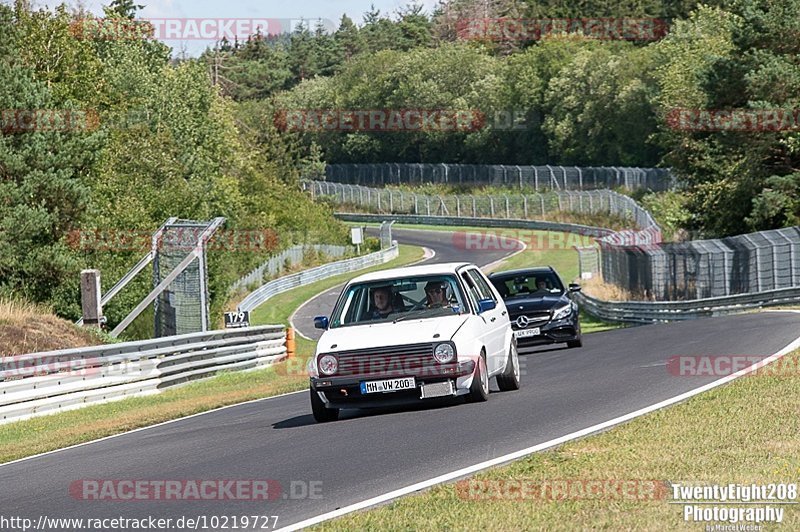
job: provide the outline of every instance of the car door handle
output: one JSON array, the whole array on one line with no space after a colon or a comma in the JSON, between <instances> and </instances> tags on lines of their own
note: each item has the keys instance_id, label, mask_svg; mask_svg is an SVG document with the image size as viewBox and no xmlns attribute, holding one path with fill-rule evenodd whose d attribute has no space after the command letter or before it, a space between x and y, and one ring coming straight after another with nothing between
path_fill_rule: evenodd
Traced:
<instances>
[{"instance_id":1,"label":"car door handle","mask_svg":"<svg viewBox=\"0 0 800 532\"><path fill-rule=\"evenodd\" d=\"M492 322L496 321L496 317L492 317L490 321Z\"/></svg>"},{"instance_id":2,"label":"car door handle","mask_svg":"<svg viewBox=\"0 0 800 532\"><path fill-rule=\"evenodd\" d=\"M507 312L508 311L502 311L501 315L504 316L506 316Z\"/></svg>"}]
</instances>

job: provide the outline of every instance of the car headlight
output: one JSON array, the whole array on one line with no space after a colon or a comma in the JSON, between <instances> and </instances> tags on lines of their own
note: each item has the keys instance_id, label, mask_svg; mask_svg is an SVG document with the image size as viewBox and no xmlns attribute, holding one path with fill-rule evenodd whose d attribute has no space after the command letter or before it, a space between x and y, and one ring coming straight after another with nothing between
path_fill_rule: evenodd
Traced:
<instances>
[{"instance_id":1,"label":"car headlight","mask_svg":"<svg viewBox=\"0 0 800 532\"><path fill-rule=\"evenodd\" d=\"M452 345L444 343L436 345L434 352L434 357L437 362L444 364L450 362L454 359L455 355L455 351Z\"/></svg>"},{"instance_id":2,"label":"car headlight","mask_svg":"<svg viewBox=\"0 0 800 532\"><path fill-rule=\"evenodd\" d=\"M321 373L329 376L335 374L338 368L338 362L337 358L333 355L328 354L323 356L319 359L318 366Z\"/></svg>"},{"instance_id":3,"label":"car headlight","mask_svg":"<svg viewBox=\"0 0 800 532\"><path fill-rule=\"evenodd\" d=\"M558 320L563 319L567 317L571 314L572 310L572 304L568 304L565 306L554 310L553 320Z\"/></svg>"}]
</instances>

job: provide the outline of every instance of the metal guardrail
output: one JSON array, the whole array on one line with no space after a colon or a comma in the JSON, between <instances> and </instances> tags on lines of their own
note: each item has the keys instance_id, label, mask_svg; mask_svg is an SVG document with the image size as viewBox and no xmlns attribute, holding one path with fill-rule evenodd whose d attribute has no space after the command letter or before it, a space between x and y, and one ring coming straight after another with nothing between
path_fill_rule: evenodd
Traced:
<instances>
[{"instance_id":1,"label":"metal guardrail","mask_svg":"<svg viewBox=\"0 0 800 532\"><path fill-rule=\"evenodd\" d=\"M231 285L230 290L234 291L255 283L261 284L265 275L273 275L279 272L284 266L287 260L293 265L299 264L303 260L306 250L312 249L319 253L323 253L331 257L341 257L351 250L354 250L353 246L345 246L322 244L303 245L301 244L286 249L274 256Z\"/></svg>"},{"instance_id":2,"label":"metal guardrail","mask_svg":"<svg viewBox=\"0 0 800 532\"><path fill-rule=\"evenodd\" d=\"M303 285L312 283L330 277L366 268L374 265L383 264L397 257L400 249L395 241L391 247L368 255L337 261L289 275L266 283L245 297L238 306L238 311L252 311L270 298L281 293Z\"/></svg>"},{"instance_id":3,"label":"metal guardrail","mask_svg":"<svg viewBox=\"0 0 800 532\"><path fill-rule=\"evenodd\" d=\"M280 324L247 328L202 332L149 340L28 354L3 358L0 367L0 423L22 420L35 416L132 396L152 394L169 387L212 376L222 371L239 371L268 366L286 358L285 329Z\"/></svg>"},{"instance_id":4,"label":"metal guardrail","mask_svg":"<svg viewBox=\"0 0 800 532\"><path fill-rule=\"evenodd\" d=\"M575 298L583 310L603 320L628 323L646 323L687 320L731 314L764 307L796 303L800 303L800 287L793 287L762 292L684 301L604 301L579 292Z\"/></svg>"},{"instance_id":5,"label":"metal guardrail","mask_svg":"<svg viewBox=\"0 0 800 532\"><path fill-rule=\"evenodd\" d=\"M595 237L602 237L614 233L613 230L577 224L519 219L498 219L474 217L450 217L417 215L395 214L390 215L382 214L334 213L335 217L344 221L370 223L380 222L388 218L402 224L415 224L449 226L468 226L506 228L569 232Z\"/></svg>"}]
</instances>

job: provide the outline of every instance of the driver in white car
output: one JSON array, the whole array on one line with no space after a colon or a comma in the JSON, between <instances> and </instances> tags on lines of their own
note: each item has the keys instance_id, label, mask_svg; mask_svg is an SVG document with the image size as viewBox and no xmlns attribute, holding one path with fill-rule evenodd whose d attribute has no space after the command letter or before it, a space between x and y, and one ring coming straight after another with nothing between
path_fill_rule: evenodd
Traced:
<instances>
[{"instance_id":1,"label":"driver in white car","mask_svg":"<svg viewBox=\"0 0 800 532\"><path fill-rule=\"evenodd\" d=\"M430 281L425 285L425 290L427 301L426 306L429 308L443 307L448 306L449 302L447 298L447 283L443 281Z\"/></svg>"}]
</instances>

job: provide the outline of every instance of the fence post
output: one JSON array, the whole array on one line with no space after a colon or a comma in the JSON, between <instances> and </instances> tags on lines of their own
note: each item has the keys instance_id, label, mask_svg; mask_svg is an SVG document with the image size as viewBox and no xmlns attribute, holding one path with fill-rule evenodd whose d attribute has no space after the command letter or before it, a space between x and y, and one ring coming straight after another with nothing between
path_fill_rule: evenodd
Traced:
<instances>
[{"instance_id":1,"label":"fence post","mask_svg":"<svg viewBox=\"0 0 800 532\"><path fill-rule=\"evenodd\" d=\"M83 322L84 326L100 327L102 314L100 271L95 269L81 270L81 295Z\"/></svg>"}]
</instances>

